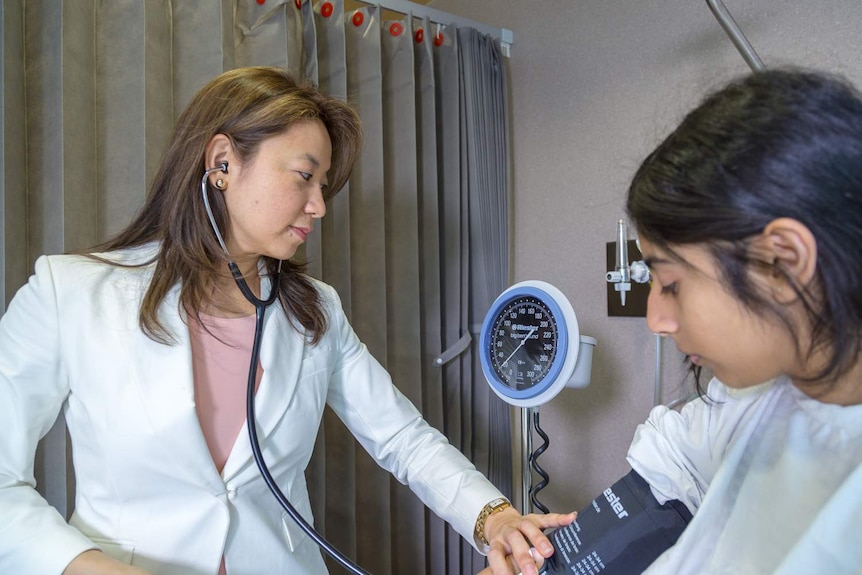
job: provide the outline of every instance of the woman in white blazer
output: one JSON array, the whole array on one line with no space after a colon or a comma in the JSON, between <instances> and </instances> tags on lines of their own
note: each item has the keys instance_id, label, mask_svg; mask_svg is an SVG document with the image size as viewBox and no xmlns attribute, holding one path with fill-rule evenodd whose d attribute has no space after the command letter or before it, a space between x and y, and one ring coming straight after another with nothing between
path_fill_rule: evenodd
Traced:
<instances>
[{"instance_id":1,"label":"woman in white blazer","mask_svg":"<svg viewBox=\"0 0 862 575\"><path fill-rule=\"evenodd\" d=\"M571 523L573 515L520 516L479 472L401 395L349 326L333 289L304 275L290 259L325 210L324 200L342 188L359 152L362 131L353 109L274 68L248 68L225 73L201 89L184 112L143 209L126 230L91 254L40 257L31 281L13 298L0 327L0 573L38 575L87 573L204 575L270 573L315 574L327 572L318 548L275 503L256 466L243 428L219 474L203 433L195 403L196 381L189 324L209 317L240 318L255 314L227 268L231 260L253 293L267 297L275 285L277 299L264 315L255 406L263 454L280 488L304 517L312 521L304 475L325 404L330 406L373 457L481 551L496 550L490 564L499 573L510 572L504 556L512 553L524 574L537 572L529 548L551 553L542 529ZM34 489L34 452L62 408L72 440L76 485L75 513L68 524Z\"/></svg>"}]
</instances>

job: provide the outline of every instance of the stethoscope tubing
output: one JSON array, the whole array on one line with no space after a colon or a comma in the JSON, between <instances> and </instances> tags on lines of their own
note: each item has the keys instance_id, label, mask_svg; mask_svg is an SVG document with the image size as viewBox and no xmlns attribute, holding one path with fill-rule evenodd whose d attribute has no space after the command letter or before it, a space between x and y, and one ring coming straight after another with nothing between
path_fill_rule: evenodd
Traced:
<instances>
[{"instance_id":1,"label":"stethoscope tubing","mask_svg":"<svg viewBox=\"0 0 862 575\"><path fill-rule=\"evenodd\" d=\"M236 284L244 296L255 308L255 329L251 357L249 366L246 401L246 413L250 444L255 462L266 484L275 498L290 517L313 541L343 567L355 575L370 575L345 556L325 539L306 521L285 496L272 476L264 458L258 438L255 410L255 394L257 367L259 360L266 308L277 300L281 266L272 279L267 299L259 298L252 292L237 265L232 260L214 218L208 198L207 181L209 174L215 171L227 172L228 162L223 162L217 167L205 170L201 183L202 195L208 219L219 243L228 259L228 265Z\"/></svg>"},{"instance_id":2,"label":"stethoscope tubing","mask_svg":"<svg viewBox=\"0 0 862 575\"><path fill-rule=\"evenodd\" d=\"M280 489L271 474L263 456L258 437L254 406L256 376L266 307L269 304L254 297L259 304L254 302L256 309L256 321L253 347L249 370L246 401L249 438L254 458L263 479L276 499L299 527L337 562L350 572L356 575L369 575L328 542L300 515Z\"/></svg>"}]
</instances>

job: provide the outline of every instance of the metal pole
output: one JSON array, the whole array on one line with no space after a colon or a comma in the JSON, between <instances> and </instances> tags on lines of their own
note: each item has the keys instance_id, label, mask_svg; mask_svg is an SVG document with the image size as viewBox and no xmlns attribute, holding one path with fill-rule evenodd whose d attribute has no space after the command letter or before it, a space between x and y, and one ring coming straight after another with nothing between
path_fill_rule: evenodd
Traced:
<instances>
[{"instance_id":1,"label":"metal pole","mask_svg":"<svg viewBox=\"0 0 862 575\"><path fill-rule=\"evenodd\" d=\"M759 72L765 70L765 66L721 0L706 0L707 4L723 29L745 61L754 72Z\"/></svg>"}]
</instances>

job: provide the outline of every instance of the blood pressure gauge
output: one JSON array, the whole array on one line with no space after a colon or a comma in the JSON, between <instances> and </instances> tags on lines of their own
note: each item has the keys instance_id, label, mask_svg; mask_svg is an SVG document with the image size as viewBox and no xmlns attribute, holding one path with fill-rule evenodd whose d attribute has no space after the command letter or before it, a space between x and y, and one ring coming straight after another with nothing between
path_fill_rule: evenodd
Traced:
<instances>
[{"instance_id":1,"label":"blood pressure gauge","mask_svg":"<svg viewBox=\"0 0 862 575\"><path fill-rule=\"evenodd\" d=\"M581 336L576 316L568 299L555 287L545 282L531 280L518 283L505 290L493 303L483 322L480 335L480 355L484 374L495 393L508 403L521 407L534 407L549 401L565 387L583 387L589 384L592 350L597 340L588 336Z\"/></svg>"}]
</instances>

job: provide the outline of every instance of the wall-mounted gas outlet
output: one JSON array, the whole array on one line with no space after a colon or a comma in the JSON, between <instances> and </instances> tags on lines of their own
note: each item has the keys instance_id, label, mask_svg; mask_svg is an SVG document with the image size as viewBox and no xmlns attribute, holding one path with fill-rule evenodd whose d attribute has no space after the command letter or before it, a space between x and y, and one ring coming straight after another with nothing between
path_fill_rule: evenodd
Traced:
<instances>
[{"instance_id":1,"label":"wall-mounted gas outlet","mask_svg":"<svg viewBox=\"0 0 862 575\"><path fill-rule=\"evenodd\" d=\"M614 283L606 282L607 288L607 307L609 316L636 317L646 317L647 301L649 293L649 283L639 283L632 281L630 290L626 292L625 304L623 307L620 292L616 291ZM615 271L616 263L616 244L612 242L606 244L607 272ZM634 262L642 259L642 255L635 240L627 240L629 261Z\"/></svg>"}]
</instances>

